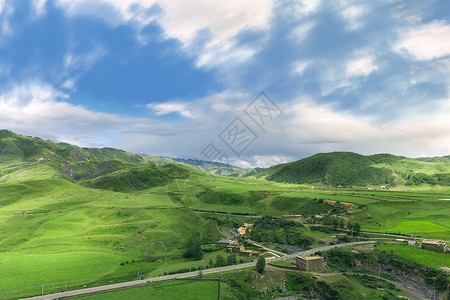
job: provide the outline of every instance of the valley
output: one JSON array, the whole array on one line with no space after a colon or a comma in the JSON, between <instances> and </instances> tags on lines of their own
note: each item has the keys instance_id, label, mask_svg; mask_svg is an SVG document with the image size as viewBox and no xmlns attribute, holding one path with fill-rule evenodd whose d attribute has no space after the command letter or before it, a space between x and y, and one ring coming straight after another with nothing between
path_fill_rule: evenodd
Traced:
<instances>
[{"instance_id":1,"label":"valley","mask_svg":"<svg viewBox=\"0 0 450 300\"><path fill-rule=\"evenodd\" d=\"M222 167L232 171L229 166L211 165L206 168L166 159L137 155L114 149L88 149L18 135L8 131L0 131L0 299L13 299L53 293L190 272L195 275L200 270L215 269L219 255L225 261L234 254L215 245L222 238L233 238L255 253L268 252L244 240L249 239L276 252L289 254L281 245L293 247L299 252L339 244L375 240L377 245L370 249L349 248L338 255L348 255L348 261L336 261L332 251L323 253L329 263L323 272L332 274L357 262L361 269L375 271L383 266L385 273L396 273L399 263L420 272L437 272L428 279L425 274L422 281L439 291L443 297L448 295L448 278L441 274L440 267L450 267L450 254L414 248L408 258L407 241L428 239L450 241L450 201L450 187L448 183L450 163L446 161L429 162L389 155L362 156L352 153L321 154L300 161L258 170L241 170L234 176L218 176ZM254 267L243 270L224 273L224 288L229 299L239 299L246 289L257 297L268 298L296 293L307 296L300 288L301 284L291 282L282 289L280 282L261 282L243 287L242 276L253 276ZM199 259L185 257L186 244L192 235L198 236L203 257ZM305 280L311 295L316 295L322 281L287 272L282 275L295 281ZM339 285L345 281L356 290L362 287L354 277L331 279L330 289L340 294ZM253 229L239 239L231 234L245 223L253 224ZM264 289L271 284L281 290L259 295L257 285ZM253 263L254 258L238 256L233 265ZM270 265L267 275L281 271ZM443 276L447 282L440 285L434 281ZM372 263L361 263L370 257ZM266 254L267 261L271 261L271 254ZM379 292L376 297L387 295ZM411 275L414 280L422 279Z\"/></svg>"}]
</instances>

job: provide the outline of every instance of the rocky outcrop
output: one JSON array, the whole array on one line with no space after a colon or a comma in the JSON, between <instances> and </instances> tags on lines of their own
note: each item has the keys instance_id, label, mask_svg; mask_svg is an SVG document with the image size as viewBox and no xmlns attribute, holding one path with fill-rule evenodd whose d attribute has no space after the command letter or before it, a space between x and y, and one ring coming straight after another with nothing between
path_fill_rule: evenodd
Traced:
<instances>
[{"instance_id":1,"label":"rocky outcrop","mask_svg":"<svg viewBox=\"0 0 450 300\"><path fill-rule=\"evenodd\" d=\"M88 157L82 153L76 150L73 150L70 152L70 156L76 161L89 161L89 157Z\"/></svg>"},{"instance_id":2,"label":"rocky outcrop","mask_svg":"<svg viewBox=\"0 0 450 300\"><path fill-rule=\"evenodd\" d=\"M61 170L63 174L73 179L78 182L85 181L83 180L93 179L99 176L104 175L107 173L113 172L118 170L114 164L110 162L99 162L97 163L91 163L94 165L88 165L85 163L77 163L71 164L69 163L61 164Z\"/></svg>"}]
</instances>

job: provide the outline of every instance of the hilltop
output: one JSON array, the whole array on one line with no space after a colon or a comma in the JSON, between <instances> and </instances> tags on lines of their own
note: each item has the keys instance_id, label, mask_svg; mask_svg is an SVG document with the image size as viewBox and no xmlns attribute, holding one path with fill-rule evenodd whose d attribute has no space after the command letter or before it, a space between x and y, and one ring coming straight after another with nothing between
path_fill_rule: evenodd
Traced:
<instances>
[{"instance_id":1,"label":"hilltop","mask_svg":"<svg viewBox=\"0 0 450 300\"><path fill-rule=\"evenodd\" d=\"M334 186L348 186L387 185L391 186L400 185L434 184L446 185L450 185L450 162L439 162L431 163L401 156L397 156L389 154L379 154L366 156L350 152L332 152L330 153L321 153L293 162L274 166L269 168L251 171L247 176L259 178L264 178L271 181L293 183L317 183Z\"/></svg>"},{"instance_id":2,"label":"hilltop","mask_svg":"<svg viewBox=\"0 0 450 300\"><path fill-rule=\"evenodd\" d=\"M83 162L84 161L111 161L113 160L131 164L144 164L148 162L141 156L136 154L132 154L125 151L111 148L83 148L65 143L56 143L50 140L43 140L37 137L23 136L12 132L8 130L0 130L0 158L3 163L26 162L49 161Z\"/></svg>"}]
</instances>

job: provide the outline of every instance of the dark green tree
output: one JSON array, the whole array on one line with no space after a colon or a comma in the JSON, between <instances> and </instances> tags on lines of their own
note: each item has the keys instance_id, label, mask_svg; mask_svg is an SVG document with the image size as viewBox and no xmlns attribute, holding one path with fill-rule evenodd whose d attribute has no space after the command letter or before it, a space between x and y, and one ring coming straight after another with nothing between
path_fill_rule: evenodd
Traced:
<instances>
[{"instance_id":1,"label":"dark green tree","mask_svg":"<svg viewBox=\"0 0 450 300\"><path fill-rule=\"evenodd\" d=\"M227 264L230 265L235 264L237 263L237 259L235 254L234 253L232 254L231 255L227 257Z\"/></svg>"},{"instance_id":2,"label":"dark green tree","mask_svg":"<svg viewBox=\"0 0 450 300\"><path fill-rule=\"evenodd\" d=\"M266 265L265 258L262 256L260 256L257 261L256 265L256 269L258 273L262 274L264 273L265 265Z\"/></svg>"},{"instance_id":3,"label":"dark green tree","mask_svg":"<svg viewBox=\"0 0 450 300\"><path fill-rule=\"evenodd\" d=\"M360 224L356 222L355 221L353 228L353 229L355 233L355 235L359 235L361 228Z\"/></svg>"},{"instance_id":4,"label":"dark green tree","mask_svg":"<svg viewBox=\"0 0 450 300\"><path fill-rule=\"evenodd\" d=\"M355 223L350 223L348 224L348 228L352 231L353 235L359 235L361 228L359 223L357 222L353 222Z\"/></svg>"},{"instance_id":5,"label":"dark green tree","mask_svg":"<svg viewBox=\"0 0 450 300\"><path fill-rule=\"evenodd\" d=\"M219 254L219 256L218 254L216 258L216 262L215 266L217 267L221 267L226 265L225 259Z\"/></svg>"},{"instance_id":6,"label":"dark green tree","mask_svg":"<svg viewBox=\"0 0 450 300\"><path fill-rule=\"evenodd\" d=\"M200 260L203 256L203 252L201 246L200 238L198 233L193 233L186 243L186 249L184 253L184 257L189 258L193 258L196 260Z\"/></svg>"}]
</instances>

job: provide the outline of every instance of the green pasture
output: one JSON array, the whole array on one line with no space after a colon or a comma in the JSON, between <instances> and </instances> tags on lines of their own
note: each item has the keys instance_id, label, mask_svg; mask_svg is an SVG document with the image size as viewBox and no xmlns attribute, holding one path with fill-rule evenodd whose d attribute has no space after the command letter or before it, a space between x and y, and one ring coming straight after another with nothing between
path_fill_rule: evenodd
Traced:
<instances>
[{"instance_id":1,"label":"green pasture","mask_svg":"<svg viewBox=\"0 0 450 300\"><path fill-rule=\"evenodd\" d=\"M387 232L411 233L425 237L450 240L450 201L438 200L450 198L450 188L438 188L409 191L387 191L360 189L313 188L309 185L284 184L255 179L212 176L193 171L188 179L174 179L167 185L126 193L87 188L63 179L44 163L35 163L30 165L14 164L2 165L0 169L0 263L2 271L0 275L0 294L14 290L18 291L12 298L30 294L29 290L20 292L20 288L67 281L71 287L87 284L116 282L136 275L139 269L146 276L155 276L185 268L198 267L222 252L205 253L203 262L183 259L184 243L191 233L198 232L212 242L220 238L217 228L192 210L199 210L237 214L267 215L278 216L291 213L314 214L326 213L333 207L319 203L318 199L331 200L361 204L366 208L343 214L348 220L359 222L364 230ZM200 200L196 195L205 189L210 189L225 196L231 194L243 198L242 203L227 205L218 203L213 199ZM305 231L306 235L322 238L331 237L326 234ZM126 260L131 263L122 265Z\"/></svg>"},{"instance_id":2,"label":"green pasture","mask_svg":"<svg viewBox=\"0 0 450 300\"><path fill-rule=\"evenodd\" d=\"M380 250L388 253L392 253L408 261L412 261L416 263L432 267L437 269L440 267L450 267L450 254L446 253L440 253L428 250L413 247L398 245L381 245L376 247Z\"/></svg>"}]
</instances>

